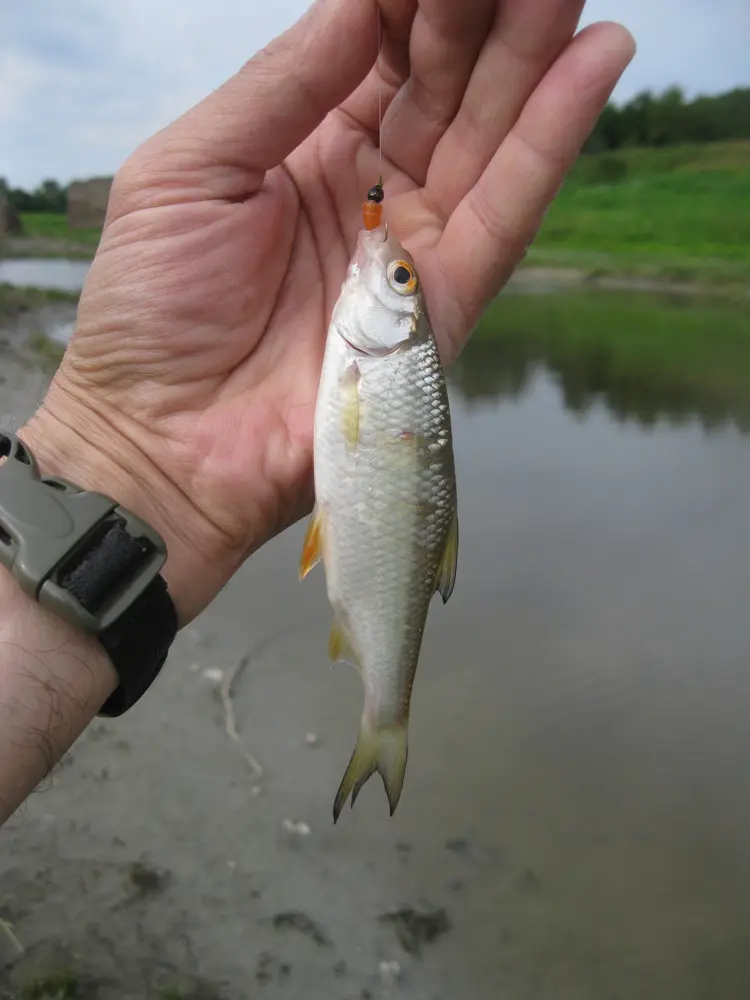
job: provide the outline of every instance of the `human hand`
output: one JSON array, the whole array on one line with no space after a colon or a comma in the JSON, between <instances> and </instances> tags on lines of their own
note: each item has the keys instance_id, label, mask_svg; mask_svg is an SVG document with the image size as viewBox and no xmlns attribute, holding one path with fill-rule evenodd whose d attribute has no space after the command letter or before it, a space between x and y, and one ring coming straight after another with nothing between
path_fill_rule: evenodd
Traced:
<instances>
[{"instance_id":1,"label":"human hand","mask_svg":"<svg viewBox=\"0 0 750 1000\"><path fill-rule=\"evenodd\" d=\"M482 312L514 270L634 50L630 34L613 23L590 26L571 41L584 3L568 0L380 0L383 18L382 85L376 61L377 24L373 0L320 0L292 29L256 56L228 83L134 152L115 178L103 236L80 302L76 333L41 409L22 432L44 470L106 493L147 520L166 538L170 557L165 572L183 624L202 610L250 553L306 512L312 503L312 424L327 323L361 225L360 203L378 176L379 94L383 105L384 217L416 261L443 357L453 361Z\"/></svg>"}]
</instances>

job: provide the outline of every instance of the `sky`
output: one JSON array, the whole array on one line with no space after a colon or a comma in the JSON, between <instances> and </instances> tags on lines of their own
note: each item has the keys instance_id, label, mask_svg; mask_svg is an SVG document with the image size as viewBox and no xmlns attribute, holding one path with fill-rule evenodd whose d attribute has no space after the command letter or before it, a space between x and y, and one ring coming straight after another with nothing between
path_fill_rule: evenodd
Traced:
<instances>
[{"instance_id":1,"label":"sky","mask_svg":"<svg viewBox=\"0 0 750 1000\"><path fill-rule=\"evenodd\" d=\"M0 172L12 185L31 188L50 176L64 183L77 178L113 173L138 144L194 104L235 72L251 55L298 18L308 5L305 0L122 0L35 0L0 4ZM619 102L646 88L658 91L677 83L691 96L697 93L718 93L739 85L750 86L750 0L589 0L582 24L604 19L621 21L634 33L640 49L613 97Z\"/></svg>"}]
</instances>

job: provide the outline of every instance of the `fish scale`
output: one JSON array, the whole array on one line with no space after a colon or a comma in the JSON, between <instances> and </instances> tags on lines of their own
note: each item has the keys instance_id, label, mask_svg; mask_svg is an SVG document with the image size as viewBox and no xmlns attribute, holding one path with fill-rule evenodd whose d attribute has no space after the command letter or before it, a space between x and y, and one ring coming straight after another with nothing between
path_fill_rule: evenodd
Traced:
<instances>
[{"instance_id":1,"label":"fish scale","mask_svg":"<svg viewBox=\"0 0 750 1000\"><path fill-rule=\"evenodd\" d=\"M335 818L350 791L353 803L361 786L376 769L382 776L393 812L400 795L406 761L410 698L429 606L437 587L446 601L452 590L457 539L456 487L448 395L439 355L411 259L395 238L363 233L328 332L315 415L315 512L308 531L302 576L320 556L324 563L328 596L334 613L331 648L333 658L353 661L362 676L365 697L359 739L334 807ZM416 290L412 295L388 291L386 279L396 262L413 274ZM448 545L455 524L455 546Z\"/></svg>"}]
</instances>

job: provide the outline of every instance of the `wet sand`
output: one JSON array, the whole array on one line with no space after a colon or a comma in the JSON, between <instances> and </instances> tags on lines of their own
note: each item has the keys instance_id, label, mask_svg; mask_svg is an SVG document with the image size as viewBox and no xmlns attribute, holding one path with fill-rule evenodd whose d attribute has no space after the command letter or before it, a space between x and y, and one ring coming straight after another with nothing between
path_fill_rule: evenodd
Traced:
<instances>
[{"instance_id":1,"label":"wet sand","mask_svg":"<svg viewBox=\"0 0 750 1000\"><path fill-rule=\"evenodd\" d=\"M36 977L69 976L81 996L106 1000L255 998L342 1000L377 998L508 1000L744 1000L750 993L750 734L747 729L750 567L748 439L730 429L706 436L696 424L645 432L594 407L585 419L566 413L554 382L541 375L521 397L466 403L453 392L462 533L457 590L448 605L434 604L415 687L410 760L402 802L392 820L377 778L333 827L331 803L352 748L361 707L360 679L346 666L331 669L325 658L330 615L319 570L299 585L295 572L305 525L299 525L261 550L178 642L151 695L122 720L96 722L0 836L0 998L21 996ZM44 383L34 368L3 357L0 413L30 405ZM231 698L241 744L232 741L222 686L241 663ZM263 767L259 779L247 755Z\"/></svg>"}]
</instances>

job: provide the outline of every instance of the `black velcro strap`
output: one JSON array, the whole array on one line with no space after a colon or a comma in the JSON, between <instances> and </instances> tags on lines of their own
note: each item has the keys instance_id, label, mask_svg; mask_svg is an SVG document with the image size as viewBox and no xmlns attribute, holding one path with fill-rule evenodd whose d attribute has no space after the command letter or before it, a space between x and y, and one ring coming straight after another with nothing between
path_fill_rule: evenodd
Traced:
<instances>
[{"instance_id":1,"label":"black velcro strap","mask_svg":"<svg viewBox=\"0 0 750 1000\"><path fill-rule=\"evenodd\" d=\"M92 614L97 614L108 602L113 593L120 589L121 585L131 578L153 550L152 544L145 538L136 538L129 534L123 520L105 522L90 536L84 549L80 550L60 575L60 585L81 603L83 607Z\"/></svg>"},{"instance_id":2,"label":"black velcro strap","mask_svg":"<svg viewBox=\"0 0 750 1000\"><path fill-rule=\"evenodd\" d=\"M151 685L164 664L178 628L177 614L163 577L157 576L138 599L106 630L97 636L108 653L119 678L119 685L101 709L99 715L114 717L121 715L136 703ZM121 519L104 522L87 540L85 548L79 550L60 575L59 582L90 613L97 614L119 590L131 580L155 549L147 538L132 536Z\"/></svg>"},{"instance_id":3,"label":"black velcro strap","mask_svg":"<svg viewBox=\"0 0 750 1000\"><path fill-rule=\"evenodd\" d=\"M178 628L177 614L163 577L157 576L146 590L115 624L99 636L113 663L120 679L119 685L101 709L99 715L114 717L121 715L139 700L157 677L166 659Z\"/></svg>"}]
</instances>

